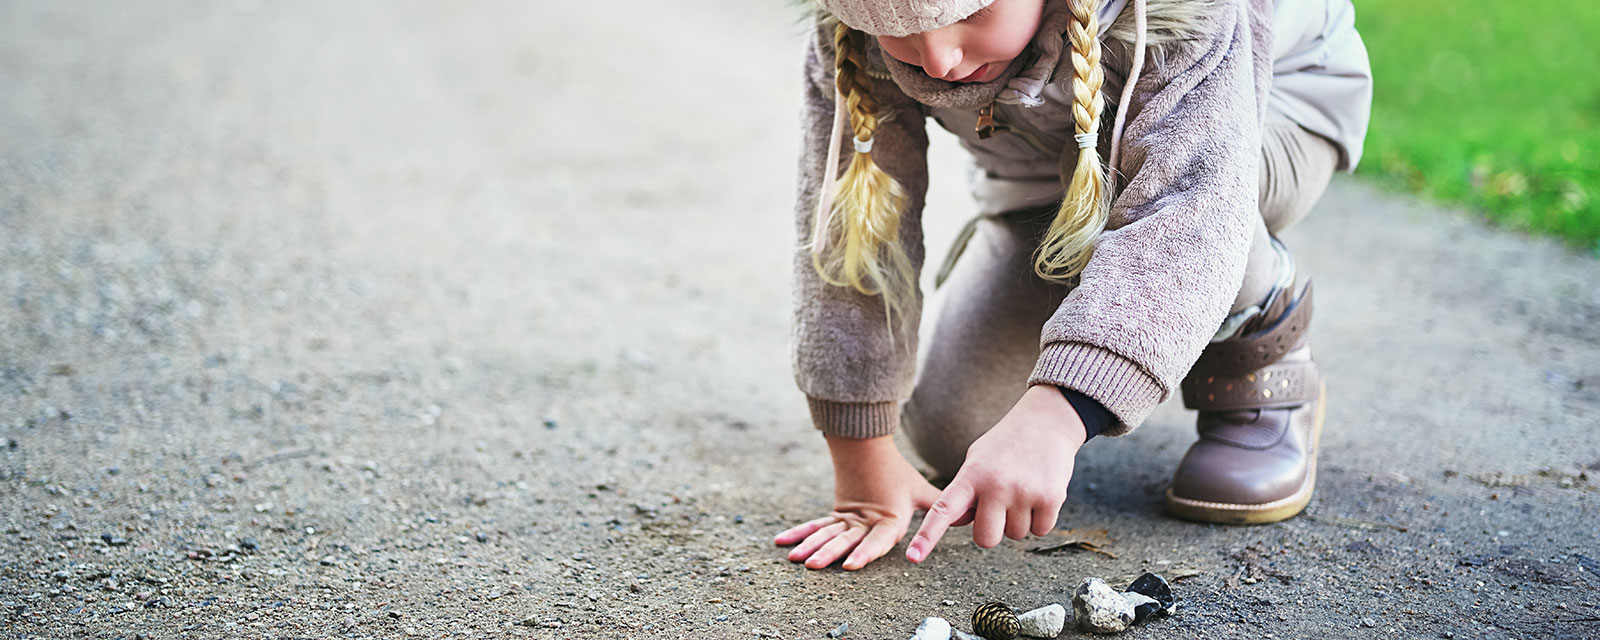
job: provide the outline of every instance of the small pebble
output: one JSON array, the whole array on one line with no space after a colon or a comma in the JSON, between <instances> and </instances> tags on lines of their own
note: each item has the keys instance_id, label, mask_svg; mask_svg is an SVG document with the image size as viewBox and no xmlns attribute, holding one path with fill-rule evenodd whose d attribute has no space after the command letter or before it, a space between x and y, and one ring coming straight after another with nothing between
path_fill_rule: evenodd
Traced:
<instances>
[{"instance_id":1,"label":"small pebble","mask_svg":"<svg viewBox=\"0 0 1600 640\"><path fill-rule=\"evenodd\" d=\"M240 540L239 546L244 550L249 551L255 551L259 549L258 541L252 537L245 537Z\"/></svg>"},{"instance_id":2,"label":"small pebble","mask_svg":"<svg viewBox=\"0 0 1600 640\"><path fill-rule=\"evenodd\" d=\"M1099 578L1087 578L1074 590L1073 605L1076 623L1080 630L1095 633L1117 633L1126 629L1134 621L1134 613L1132 608L1122 596Z\"/></svg>"},{"instance_id":3,"label":"small pebble","mask_svg":"<svg viewBox=\"0 0 1600 640\"><path fill-rule=\"evenodd\" d=\"M1054 638L1060 634L1064 628L1066 616L1065 606L1058 604L1052 604L1024 613L1018 617L1021 635L1042 638Z\"/></svg>"},{"instance_id":4,"label":"small pebble","mask_svg":"<svg viewBox=\"0 0 1600 640\"><path fill-rule=\"evenodd\" d=\"M950 640L952 633L952 625L943 618L930 617L924 619L919 625L910 640Z\"/></svg>"},{"instance_id":5,"label":"small pebble","mask_svg":"<svg viewBox=\"0 0 1600 640\"><path fill-rule=\"evenodd\" d=\"M489 536L485 533L479 532L475 534L476 538L479 543L487 543L489 540Z\"/></svg>"},{"instance_id":6,"label":"small pebble","mask_svg":"<svg viewBox=\"0 0 1600 640\"><path fill-rule=\"evenodd\" d=\"M827 632L826 637L835 639L840 638L847 634L849 629L849 623L846 622Z\"/></svg>"}]
</instances>

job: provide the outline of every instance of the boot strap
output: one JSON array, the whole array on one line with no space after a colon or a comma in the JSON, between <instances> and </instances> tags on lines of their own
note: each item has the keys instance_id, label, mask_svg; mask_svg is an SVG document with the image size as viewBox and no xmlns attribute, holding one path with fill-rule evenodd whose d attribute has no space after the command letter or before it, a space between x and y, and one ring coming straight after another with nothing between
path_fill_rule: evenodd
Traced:
<instances>
[{"instance_id":1,"label":"boot strap","mask_svg":"<svg viewBox=\"0 0 1600 640\"><path fill-rule=\"evenodd\" d=\"M1191 376L1242 376L1280 360L1303 341L1312 316L1311 282L1307 282L1298 297L1293 299L1271 325L1208 346L1191 369ZM1267 317L1272 317L1274 310L1267 310Z\"/></svg>"},{"instance_id":2,"label":"boot strap","mask_svg":"<svg viewBox=\"0 0 1600 640\"><path fill-rule=\"evenodd\" d=\"M1191 374L1181 385L1184 404L1187 408L1202 411L1228 411L1252 409L1283 408L1303 405L1317 399L1320 389L1320 375L1313 361L1292 361L1273 364L1240 376L1220 376Z\"/></svg>"}]
</instances>

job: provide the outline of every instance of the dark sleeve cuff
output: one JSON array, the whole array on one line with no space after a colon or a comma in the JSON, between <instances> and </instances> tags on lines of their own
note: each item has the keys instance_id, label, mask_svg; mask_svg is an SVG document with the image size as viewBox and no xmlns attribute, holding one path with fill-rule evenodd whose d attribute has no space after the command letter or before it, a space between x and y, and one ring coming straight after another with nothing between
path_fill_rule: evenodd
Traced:
<instances>
[{"instance_id":1,"label":"dark sleeve cuff","mask_svg":"<svg viewBox=\"0 0 1600 640\"><path fill-rule=\"evenodd\" d=\"M1087 436L1086 441L1108 430L1115 424L1116 420L1112 413L1097 401L1077 391L1063 387L1057 387L1068 401L1074 408L1084 425Z\"/></svg>"}]
</instances>

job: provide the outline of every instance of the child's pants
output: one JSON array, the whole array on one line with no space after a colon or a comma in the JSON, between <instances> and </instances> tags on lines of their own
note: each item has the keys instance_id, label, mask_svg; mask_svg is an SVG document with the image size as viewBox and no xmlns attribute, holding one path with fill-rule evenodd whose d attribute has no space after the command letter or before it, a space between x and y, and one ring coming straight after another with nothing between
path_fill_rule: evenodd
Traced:
<instances>
[{"instance_id":1,"label":"child's pants","mask_svg":"<svg viewBox=\"0 0 1600 640\"><path fill-rule=\"evenodd\" d=\"M959 256L939 290L924 337L917 383L903 413L903 424L916 451L943 478L953 477L971 443L996 424L1020 398L1037 361L1042 327L1068 294L1068 287L1043 281L1033 271L1033 252L1055 212L1054 206L980 217ZM1244 283L1232 310L1242 310L1266 298L1278 276L1278 260L1269 238L1301 219L1325 191L1339 158L1335 145L1270 111L1263 132L1259 207L1261 211Z\"/></svg>"}]
</instances>

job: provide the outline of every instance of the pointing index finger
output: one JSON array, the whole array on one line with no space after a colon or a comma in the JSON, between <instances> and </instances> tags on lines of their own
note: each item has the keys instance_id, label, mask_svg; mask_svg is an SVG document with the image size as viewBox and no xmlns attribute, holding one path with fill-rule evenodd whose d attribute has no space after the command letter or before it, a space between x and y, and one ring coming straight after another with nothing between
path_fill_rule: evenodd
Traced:
<instances>
[{"instance_id":1,"label":"pointing index finger","mask_svg":"<svg viewBox=\"0 0 1600 640\"><path fill-rule=\"evenodd\" d=\"M942 537L947 529L967 514L973 505L973 493L970 487L958 478L950 484L929 509L922 523L907 549L906 558L914 563L919 563L923 561Z\"/></svg>"}]
</instances>

